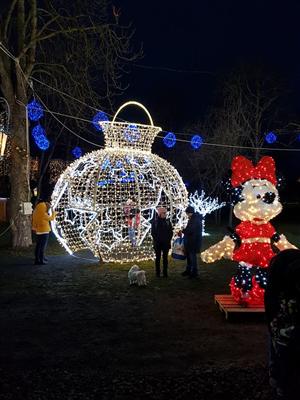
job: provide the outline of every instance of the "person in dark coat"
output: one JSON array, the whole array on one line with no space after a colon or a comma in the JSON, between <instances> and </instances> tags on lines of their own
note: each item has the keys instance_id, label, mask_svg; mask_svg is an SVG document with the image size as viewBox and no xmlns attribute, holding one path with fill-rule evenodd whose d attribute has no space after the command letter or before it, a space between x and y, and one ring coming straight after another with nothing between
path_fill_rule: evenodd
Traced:
<instances>
[{"instance_id":1,"label":"person in dark coat","mask_svg":"<svg viewBox=\"0 0 300 400\"><path fill-rule=\"evenodd\" d=\"M300 356L300 250L296 249L288 249L281 252L272 259L269 268L267 286L265 292L265 308L266 316L270 337L269 362L269 369L270 385L276 389L277 395L282 396L286 399L299 399L293 395L298 391L298 382L300 374L300 366L299 362Z\"/></svg>"},{"instance_id":2,"label":"person in dark coat","mask_svg":"<svg viewBox=\"0 0 300 400\"><path fill-rule=\"evenodd\" d=\"M168 276L168 253L171 246L171 241L173 234L173 228L170 219L166 218L167 212L166 208L160 207L157 211L157 216L156 214L152 221L151 232L153 238L153 242L155 253L156 259L155 257L156 276L160 277L161 272L160 267L161 254L163 257L163 275L166 279Z\"/></svg>"},{"instance_id":3,"label":"person in dark coat","mask_svg":"<svg viewBox=\"0 0 300 400\"><path fill-rule=\"evenodd\" d=\"M185 211L186 211L189 220L188 221L186 228L182 231L184 235L184 246L187 259L187 265L186 270L181 274L184 276L188 276L191 278L195 278L198 276L197 255L200 251L202 242L202 218L200 214L196 212L192 206L188 206Z\"/></svg>"}]
</instances>

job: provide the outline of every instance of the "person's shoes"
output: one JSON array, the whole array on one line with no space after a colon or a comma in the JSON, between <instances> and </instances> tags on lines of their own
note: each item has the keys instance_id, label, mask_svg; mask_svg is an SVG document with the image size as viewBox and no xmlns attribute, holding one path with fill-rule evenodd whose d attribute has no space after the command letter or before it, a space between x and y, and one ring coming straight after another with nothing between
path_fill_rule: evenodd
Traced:
<instances>
[{"instance_id":1,"label":"person's shoes","mask_svg":"<svg viewBox=\"0 0 300 400\"><path fill-rule=\"evenodd\" d=\"M48 262L48 258L46 257L44 257L43 261L46 262Z\"/></svg>"},{"instance_id":2,"label":"person's shoes","mask_svg":"<svg viewBox=\"0 0 300 400\"><path fill-rule=\"evenodd\" d=\"M34 265L40 265L42 264L38 261L34 261Z\"/></svg>"},{"instance_id":3,"label":"person's shoes","mask_svg":"<svg viewBox=\"0 0 300 400\"><path fill-rule=\"evenodd\" d=\"M180 274L183 276L189 276L190 275L189 271L186 270Z\"/></svg>"},{"instance_id":4,"label":"person's shoes","mask_svg":"<svg viewBox=\"0 0 300 400\"><path fill-rule=\"evenodd\" d=\"M189 277L189 279L198 279L198 274L190 274Z\"/></svg>"}]
</instances>

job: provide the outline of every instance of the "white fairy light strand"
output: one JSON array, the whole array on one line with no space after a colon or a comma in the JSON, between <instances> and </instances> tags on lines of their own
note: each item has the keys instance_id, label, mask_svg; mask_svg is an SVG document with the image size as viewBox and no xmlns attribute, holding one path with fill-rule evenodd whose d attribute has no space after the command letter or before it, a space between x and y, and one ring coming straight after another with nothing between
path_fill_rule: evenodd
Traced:
<instances>
[{"instance_id":1,"label":"white fairy light strand","mask_svg":"<svg viewBox=\"0 0 300 400\"><path fill-rule=\"evenodd\" d=\"M189 199L189 203L195 210L197 212L203 217L202 222L202 236L210 236L208 235L210 234L205 231L205 216L225 206L226 203L224 202L219 203L219 202L218 198L213 198L209 196L206 196L205 192L203 189L200 194L196 191L192 194L190 195Z\"/></svg>"}]
</instances>

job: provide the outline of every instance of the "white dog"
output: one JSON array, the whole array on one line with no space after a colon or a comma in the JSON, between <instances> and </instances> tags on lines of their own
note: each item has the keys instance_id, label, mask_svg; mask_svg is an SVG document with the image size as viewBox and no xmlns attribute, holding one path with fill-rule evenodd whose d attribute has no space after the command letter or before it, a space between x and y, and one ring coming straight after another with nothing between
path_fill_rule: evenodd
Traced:
<instances>
[{"instance_id":1,"label":"white dog","mask_svg":"<svg viewBox=\"0 0 300 400\"><path fill-rule=\"evenodd\" d=\"M145 271L140 269L137 265L133 265L128 272L128 277L130 285L135 284L136 284L139 286L146 286L147 284Z\"/></svg>"}]
</instances>

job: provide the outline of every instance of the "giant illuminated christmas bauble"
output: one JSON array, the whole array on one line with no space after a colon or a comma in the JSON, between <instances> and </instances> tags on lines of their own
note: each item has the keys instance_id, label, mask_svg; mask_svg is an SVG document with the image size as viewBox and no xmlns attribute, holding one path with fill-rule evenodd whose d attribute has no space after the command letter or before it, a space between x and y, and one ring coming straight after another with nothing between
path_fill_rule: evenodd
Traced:
<instances>
[{"instance_id":1,"label":"giant illuminated christmas bauble","mask_svg":"<svg viewBox=\"0 0 300 400\"><path fill-rule=\"evenodd\" d=\"M71 253L87 248L104 261L112 261L121 262L143 260L153 258L153 249L151 233L151 221L158 207L166 207L173 225L181 225L185 216L184 210L188 202L187 192L184 184L176 169L163 159L151 153L151 147L155 137L162 129L154 126L150 114L143 106L135 102L129 102L122 106L118 111L112 122L106 121L100 122L105 138L105 149L91 152L80 158L71 164L60 177L55 187L52 197L52 205L57 214L56 219L52 224L53 231L66 250ZM134 104L143 108L149 117L151 125L145 125L133 123L114 121L117 115L127 104Z\"/></svg>"}]
</instances>

